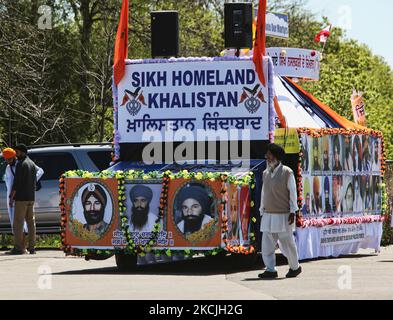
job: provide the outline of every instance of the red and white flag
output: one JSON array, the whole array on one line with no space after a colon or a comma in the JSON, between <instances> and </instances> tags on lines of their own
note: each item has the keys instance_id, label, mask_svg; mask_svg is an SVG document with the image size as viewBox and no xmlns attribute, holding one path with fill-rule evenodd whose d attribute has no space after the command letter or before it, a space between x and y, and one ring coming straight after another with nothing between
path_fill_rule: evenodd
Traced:
<instances>
[{"instance_id":1,"label":"red and white flag","mask_svg":"<svg viewBox=\"0 0 393 320\"><path fill-rule=\"evenodd\" d=\"M315 42L322 43L326 43L329 37L330 37L332 25L329 25L318 33L315 38Z\"/></svg>"}]
</instances>

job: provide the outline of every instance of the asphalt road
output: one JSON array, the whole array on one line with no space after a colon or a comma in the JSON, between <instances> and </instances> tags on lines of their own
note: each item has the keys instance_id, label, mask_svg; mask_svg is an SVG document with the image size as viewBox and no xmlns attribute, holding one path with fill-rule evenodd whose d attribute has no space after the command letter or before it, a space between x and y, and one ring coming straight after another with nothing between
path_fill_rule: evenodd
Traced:
<instances>
[{"instance_id":1,"label":"asphalt road","mask_svg":"<svg viewBox=\"0 0 393 320\"><path fill-rule=\"evenodd\" d=\"M304 273L298 279L284 279L288 268L283 257L277 252L279 279L267 281L258 280L257 276L261 271L261 264L227 257L216 259L197 258L191 261L184 261L167 264L141 266L133 273L119 273L116 268L114 257L104 261L86 261L80 258L66 257L59 251L38 251L38 255L7 256L0 252L0 299L159 299L182 299L191 300L208 299L228 300L315 299L393 299L393 247L383 248L379 255L370 250L363 250L357 255L348 256L337 259L322 259L302 262Z\"/></svg>"}]
</instances>

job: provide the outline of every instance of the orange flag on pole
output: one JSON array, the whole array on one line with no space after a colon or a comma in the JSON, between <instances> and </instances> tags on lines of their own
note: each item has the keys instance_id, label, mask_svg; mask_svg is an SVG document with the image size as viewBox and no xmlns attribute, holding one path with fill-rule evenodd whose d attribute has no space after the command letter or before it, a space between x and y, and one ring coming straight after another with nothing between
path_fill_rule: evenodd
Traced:
<instances>
[{"instance_id":1,"label":"orange flag on pole","mask_svg":"<svg viewBox=\"0 0 393 320\"><path fill-rule=\"evenodd\" d=\"M122 0L122 6L120 19L116 36L114 55L114 81L117 86L125 74L125 60L128 54L128 13L129 9L128 0Z\"/></svg>"},{"instance_id":2,"label":"orange flag on pole","mask_svg":"<svg viewBox=\"0 0 393 320\"><path fill-rule=\"evenodd\" d=\"M263 70L263 57L266 53L266 0L259 0L258 15L257 19L256 34L256 38L254 44L253 60L260 82L266 87L266 83L265 76Z\"/></svg>"}]
</instances>

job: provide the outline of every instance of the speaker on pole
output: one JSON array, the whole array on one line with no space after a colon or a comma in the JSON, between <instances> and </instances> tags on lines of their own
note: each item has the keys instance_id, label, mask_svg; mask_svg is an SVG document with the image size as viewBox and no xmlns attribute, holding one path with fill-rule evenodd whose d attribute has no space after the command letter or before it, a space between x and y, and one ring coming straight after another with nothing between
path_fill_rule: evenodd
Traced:
<instances>
[{"instance_id":1,"label":"speaker on pole","mask_svg":"<svg viewBox=\"0 0 393 320\"><path fill-rule=\"evenodd\" d=\"M156 11L151 13L151 50L153 58L160 57L177 57L179 54L179 32L178 11Z\"/></svg>"},{"instance_id":2,"label":"speaker on pole","mask_svg":"<svg viewBox=\"0 0 393 320\"><path fill-rule=\"evenodd\" d=\"M225 3L224 8L225 36L225 48L232 49L253 48L253 36L252 32L253 18L253 7L252 3Z\"/></svg>"}]
</instances>

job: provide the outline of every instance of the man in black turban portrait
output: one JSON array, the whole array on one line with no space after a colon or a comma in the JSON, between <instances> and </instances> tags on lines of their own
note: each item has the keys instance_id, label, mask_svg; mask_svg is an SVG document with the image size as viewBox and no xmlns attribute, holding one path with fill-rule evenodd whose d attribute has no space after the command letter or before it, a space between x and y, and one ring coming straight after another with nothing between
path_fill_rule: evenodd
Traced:
<instances>
[{"instance_id":1,"label":"man in black turban portrait","mask_svg":"<svg viewBox=\"0 0 393 320\"><path fill-rule=\"evenodd\" d=\"M178 229L187 236L200 230L204 227L203 226L212 221L213 219L210 215L210 211L211 201L206 191L203 187L196 185L188 185L181 189L177 197L177 203L178 209L181 213L182 220L177 224Z\"/></svg>"},{"instance_id":2,"label":"man in black turban portrait","mask_svg":"<svg viewBox=\"0 0 393 320\"><path fill-rule=\"evenodd\" d=\"M132 204L131 212L131 216L130 231L137 232L152 232L154 228L155 223L157 219L157 215L150 212L150 204L153 197L152 189L144 185L134 185L130 191L130 197Z\"/></svg>"},{"instance_id":3,"label":"man in black turban portrait","mask_svg":"<svg viewBox=\"0 0 393 320\"><path fill-rule=\"evenodd\" d=\"M104 220L105 210L107 203L107 196L104 190L100 185L96 184L90 184L83 192L81 198L82 203L83 207L84 216L86 220L86 224L84 226L85 229L95 232L97 235L102 236L106 232L108 228L108 224Z\"/></svg>"}]
</instances>

